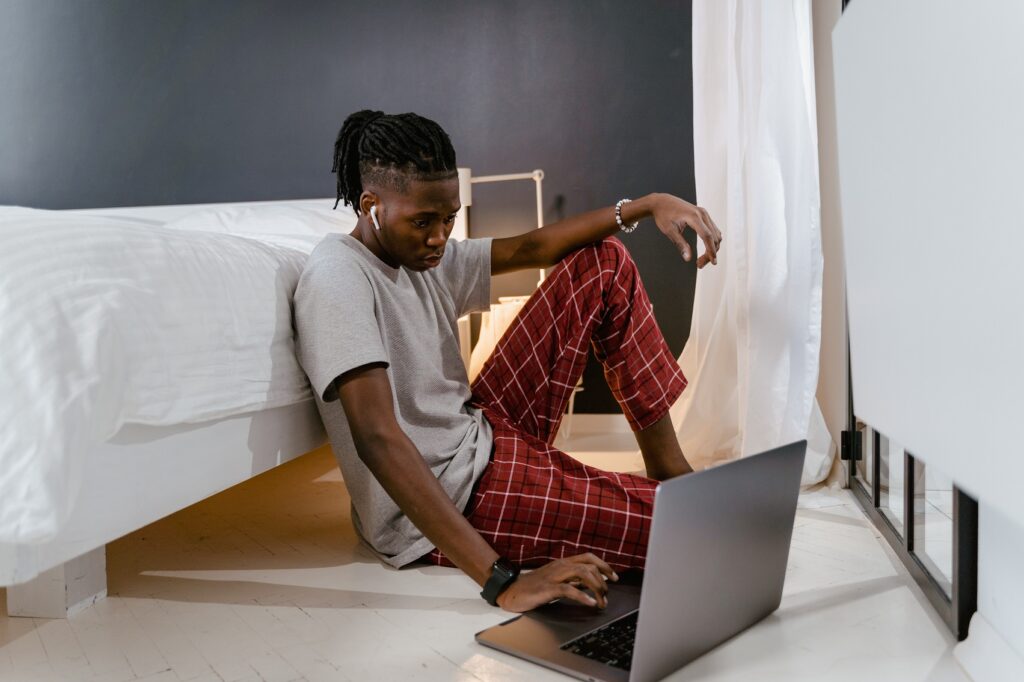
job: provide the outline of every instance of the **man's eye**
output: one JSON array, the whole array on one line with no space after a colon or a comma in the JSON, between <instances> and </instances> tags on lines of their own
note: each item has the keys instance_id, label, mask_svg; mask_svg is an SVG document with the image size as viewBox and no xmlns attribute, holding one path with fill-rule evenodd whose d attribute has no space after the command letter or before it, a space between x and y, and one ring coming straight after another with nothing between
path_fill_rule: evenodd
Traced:
<instances>
[{"instance_id":1,"label":"man's eye","mask_svg":"<svg viewBox=\"0 0 1024 682\"><path fill-rule=\"evenodd\" d=\"M422 228L426 228L429 224L427 221L419 220L415 221L414 222L414 223L417 227Z\"/></svg>"}]
</instances>

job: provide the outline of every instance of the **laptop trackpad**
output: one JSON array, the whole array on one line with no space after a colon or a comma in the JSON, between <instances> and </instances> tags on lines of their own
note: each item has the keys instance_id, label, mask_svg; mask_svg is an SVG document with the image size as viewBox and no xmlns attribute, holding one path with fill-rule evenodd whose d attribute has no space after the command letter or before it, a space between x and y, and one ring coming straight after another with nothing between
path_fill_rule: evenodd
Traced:
<instances>
[{"instance_id":1,"label":"laptop trackpad","mask_svg":"<svg viewBox=\"0 0 1024 682\"><path fill-rule=\"evenodd\" d=\"M638 608L640 596L640 585L623 585L609 583L608 606L603 610L566 600L561 600L539 607L523 616L543 623L555 633L556 637L560 637L567 641L631 612Z\"/></svg>"}]
</instances>

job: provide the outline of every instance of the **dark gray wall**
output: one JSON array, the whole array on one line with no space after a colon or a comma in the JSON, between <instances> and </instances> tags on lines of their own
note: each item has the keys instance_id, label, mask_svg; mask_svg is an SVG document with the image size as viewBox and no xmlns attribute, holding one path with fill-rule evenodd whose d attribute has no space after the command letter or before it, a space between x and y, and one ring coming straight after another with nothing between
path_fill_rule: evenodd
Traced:
<instances>
[{"instance_id":1,"label":"dark gray wall","mask_svg":"<svg viewBox=\"0 0 1024 682\"><path fill-rule=\"evenodd\" d=\"M438 121L450 134L461 163L478 175L545 169L546 221L614 203L618 198L665 190L693 201L690 3L686 0L599 2L588 0L531 1L357 2L0 0L0 203L56 208L283 199L334 196L334 176L330 173L333 142L344 116L360 108L415 112ZM688 335L695 274L650 221L623 240L634 255L670 347L678 355ZM472 236L508 236L536 224L532 182L475 187ZM579 412L619 411L592 357L576 407ZM529 293L536 274L516 273L495 278L492 296Z\"/></svg>"}]
</instances>

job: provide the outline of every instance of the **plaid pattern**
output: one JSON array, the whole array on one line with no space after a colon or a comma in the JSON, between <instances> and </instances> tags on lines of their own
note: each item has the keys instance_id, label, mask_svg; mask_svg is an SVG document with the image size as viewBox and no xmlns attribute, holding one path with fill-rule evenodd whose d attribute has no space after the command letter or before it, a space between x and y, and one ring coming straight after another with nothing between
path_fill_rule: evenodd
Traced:
<instances>
[{"instance_id":1,"label":"plaid pattern","mask_svg":"<svg viewBox=\"0 0 1024 682\"><path fill-rule=\"evenodd\" d=\"M499 553L522 566L539 566L553 559L591 551L617 569L644 566L656 481L643 477L602 471L582 464L551 446L572 392L584 369L590 344L603 366L606 379L634 432L649 427L662 418L688 384L656 324L651 305L629 253L618 239L611 237L572 252L556 266L511 323L473 383L471 403L481 407L494 428L494 453L466 509L467 519ZM439 565L453 565L436 549L423 558Z\"/></svg>"}]
</instances>

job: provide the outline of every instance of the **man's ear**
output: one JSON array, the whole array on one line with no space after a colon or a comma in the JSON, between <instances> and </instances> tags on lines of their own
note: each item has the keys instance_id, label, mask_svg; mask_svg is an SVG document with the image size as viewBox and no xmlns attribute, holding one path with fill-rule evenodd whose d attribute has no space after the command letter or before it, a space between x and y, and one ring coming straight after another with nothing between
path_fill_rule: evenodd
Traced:
<instances>
[{"instance_id":1,"label":"man's ear","mask_svg":"<svg viewBox=\"0 0 1024 682\"><path fill-rule=\"evenodd\" d=\"M364 190L359 199L360 215L365 215L369 214L370 208L379 202L379 198L377 194L368 190Z\"/></svg>"}]
</instances>

